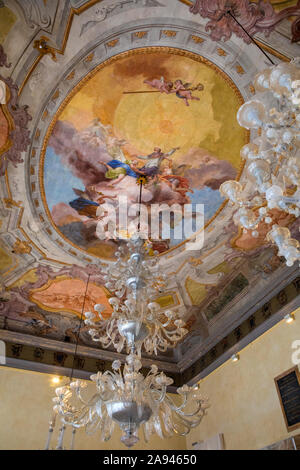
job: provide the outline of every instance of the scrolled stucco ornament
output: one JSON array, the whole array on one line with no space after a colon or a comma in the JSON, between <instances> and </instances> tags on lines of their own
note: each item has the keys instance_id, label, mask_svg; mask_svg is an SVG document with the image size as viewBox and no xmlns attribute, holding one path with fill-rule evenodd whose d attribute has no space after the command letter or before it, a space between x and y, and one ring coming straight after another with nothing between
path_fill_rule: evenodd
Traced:
<instances>
[{"instance_id":1,"label":"scrolled stucco ornament","mask_svg":"<svg viewBox=\"0 0 300 470\"><path fill-rule=\"evenodd\" d=\"M277 12L272 4L271 0L258 0L254 1L246 0L196 0L190 7L190 11L195 14L199 14L204 18L210 19L206 24L206 31L209 31L212 41L229 40L233 33L249 44L251 40L249 37L237 23L233 17L235 17L247 32L252 36L258 33L268 36L275 28L280 23L288 18L291 18L292 36L292 42L299 42L300 12L300 0L294 5Z\"/></svg>"},{"instance_id":2,"label":"scrolled stucco ornament","mask_svg":"<svg viewBox=\"0 0 300 470\"><path fill-rule=\"evenodd\" d=\"M10 125L9 134L9 138L12 144L1 156L0 161L0 176L4 175L10 161L14 167L23 162L22 153L27 151L31 141L30 138L30 132L28 128L29 121L32 119L28 111L28 105L20 105L18 91L18 87L11 78L6 78L0 75L0 84L3 83L5 87L6 99L5 106L6 104L6 111L10 116L11 122L14 124ZM0 95L2 95L1 88L0 89ZM3 105L0 98L1 107Z\"/></svg>"},{"instance_id":3,"label":"scrolled stucco ornament","mask_svg":"<svg viewBox=\"0 0 300 470\"><path fill-rule=\"evenodd\" d=\"M0 43L0 67L4 67L9 68L11 67L11 63L8 63L7 59L7 55L5 53L2 45Z\"/></svg>"}]
</instances>

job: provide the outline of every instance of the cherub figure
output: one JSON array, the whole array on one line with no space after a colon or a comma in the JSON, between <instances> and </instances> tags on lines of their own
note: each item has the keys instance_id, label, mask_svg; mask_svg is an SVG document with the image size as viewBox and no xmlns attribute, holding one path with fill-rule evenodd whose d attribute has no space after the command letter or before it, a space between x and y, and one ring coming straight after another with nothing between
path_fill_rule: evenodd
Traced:
<instances>
[{"instance_id":1,"label":"cherub figure","mask_svg":"<svg viewBox=\"0 0 300 470\"><path fill-rule=\"evenodd\" d=\"M169 82L164 81L166 80L162 76L160 80L156 79L150 80L144 80L144 83L156 89L162 93L170 94L172 89L173 89L173 82L169 81Z\"/></svg>"},{"instance_id":2,"label":"cherub figure","mask_svg":"<svg viewBox=\"0 0 300 470\"><path fill-rule=\"evenodd\" d=\"M171 91L171 93L176 93L177 97L184 100L187 107L188 105L189 107L189 100L195 100L200 101L200 98L193 96L192 93L193 90L196 89L200 91L200 85L194 88L195 89L188 88L192 85L189 83L183 84L182 80L179 79L175 81L174 87Z\"/></svg>"}]
</instances>

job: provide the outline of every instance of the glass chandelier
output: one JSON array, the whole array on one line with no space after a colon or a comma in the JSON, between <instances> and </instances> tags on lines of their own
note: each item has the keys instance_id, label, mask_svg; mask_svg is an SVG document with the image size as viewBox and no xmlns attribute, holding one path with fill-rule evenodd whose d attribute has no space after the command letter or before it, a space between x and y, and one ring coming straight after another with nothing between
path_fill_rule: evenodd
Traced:
<instances>
[{"instance_id":1,"label":"glass chandelier","mask_svg":"<svg viewBox=\"0 0 300 470\"><path fill-rule=\"evenodd\" d=\"M187 334L188 330L184 328L185 324L181 317L181 312L174 310L167 310L162 312L159 304L155 302L155 298L166 288L166 276L160 272L157 257L147 257L150 245L137 235L131 239L116 252L117 260L112 266L107 269L105 278L106 282L105 286L113 296L108 300L113 308L112 316L108 319L103 318L102 313L106 308L100 304L94 305L94 312L85 312L85 324L92 327L89 332L93 340L101 343L104 348L114 346L120 353L126 344L128 351L132 346L133 337L127 334L129 330L138 333L139 340L136 346L140 353L142 346L148 354L157 354L158 351L165 352L168 348L173 347Z\"/></svg>"},{"instance_id":2,"label":"glass chandelier","mask_svg":"<svg viewBox=\"0 0 300 470\"><path fill-rule=\"evenodd\" d=\"M241 153L242 158L246 160L246 170L249 178L245 185L235 181L225 181L220 188L221 194L231 201L237 210L234 216L234 222L255 237L259 236L259 227L261 223L267 224L268 230L266 240L276 245L278 249L278 254L286 259L287 266L291 266L300 259L299 242L291 237L290 229L279 226L273 220L274 209L282 211L296 218L300 216L300 59L296 58L289 63L282 63L270 67L257 75L254 83L256 94L251 100L242 105L238 113L238 121L241 126L252 131L253 141L242 148Z\"/></svg>"},{"instance_id":3,"label":"glass chandelier","mask_svg":"<svg viewBox=\"0 0 300 470\"><path fill-rule=\"evenodd\" d=\"M85 427L86 434L92 434L99 430L101 439L105 441L110 440L116 424L120 427L123 433L121 440L128 448L134 445L139 441L138 431L142 426L145 441L147 442L152 434L156 433L162 438L170 437L175 434L185 436L194 427L200 424L208 405L207 401L200 396L198 386L190 387L185 385L177 390L181 398L181 404L177 406L167 393L167 387L173 383L172 379L166 376L163 372L159 373L157 367L153 364L146 378L140 372L142 365L139 357L134 349L126 358L126 362L122 370L121 361L114 361L112 365L113 371L100 372L90 377L96 388L96 392L89 400L84 396L83 391L86 387L86 383L78 380L73 381L70 385L56 389L56 396L53 400L55 404L54 411L61 416L64 423L75 428Z\"/></svg>"},{"instance_id":4,"label":"glass chandelier","mask_svg":"<svg viewBox=\"0 0 300 470\"><path fill-rule=\"evenodd\" d=\"M183 323L178 314L169 310L161 314L159 305L151 300L165 285L165 276L160 275L156 259L146 259L145 241L138 235L117 251L117 261L106 273L106 287L116 295L109 300L114 309L110 320L104 320L102 316L104 306L97 304L94 308L97 313L89 312L85 313L85 324L94 326L90 333L94 341L100 341L105 348L112 344L120 352L125 344L130 352L122 369L120 360L112 362L112 371L92 375L91 379L96 388L96 393L89 399L83 396L83 390L87 387L86 382L76 380L65 386L57 389L54 400L54 412L61 417L63 426L68 425L74 429L84 427L88 435L100 430L101 439L105 441L111 437L115 424L119 425L123 433L121 440L129 448L138 442L138 430L142 426L146 442L155 431L162 439L177 434L183 436L200 423L207 407L207 400L201 398L198 386L190 387L186 385L176 390L182 399L180 405L176 405L167 394L167 387L173 383L173 379L169 378L153 364L146 378L142 375L141 350L142 344L147 352L165 351L169 347L173 346L188 332L183 327Z\"/></svg>"},{"instance_id":5,"label":"glass chandelier","mask_svg":"<svg viewBox=\"0 0 300 470\"><path fill-rule=\"evenodd\" d=\"M134 445L139 441L138 432L141 427L146 443L154 432L162 438L178 435L185 436L194 427L200 424L208 406L208 400L202 398L197 385L192 387L185 385L177 390L180 404L176 404L167 393L167 387L173 383L173 379L169 378L153 364L145 378L141 371L141 351L142 345L147 353L166 351L168 347L174 347L187 333L179 313L169 310L162 312L160 306L153 300L162 292L166 285L166 277L160 273L156 257L147 257L148 246L138 233L124 245L119 248L116 254L117 260L106 272L105 285L114 296L109 299L114 311L110 319L105 320L102 315L105 307L99 304L94 305L94 312L85 312L85 324L93 327L89 331L94 341L99 341L105 347L113 346L120 352L126 344L127 354L123 368L119 360L113 362L112 371L100 372L90 377L96 389L90 398L82 392L88 387L85 381L71 380L69 384L56 389L53 411L55 416L59 416L62 422L57 449L63 449L63 440L66 426L71 426L74 434L77 428L85 428L86 434L93 434L98 430L103 441L109 440L117 423L123 433L121 440L128 448ZM49 449L55 418L51 419L47 447Z\"/></svg>"}]
</instances>

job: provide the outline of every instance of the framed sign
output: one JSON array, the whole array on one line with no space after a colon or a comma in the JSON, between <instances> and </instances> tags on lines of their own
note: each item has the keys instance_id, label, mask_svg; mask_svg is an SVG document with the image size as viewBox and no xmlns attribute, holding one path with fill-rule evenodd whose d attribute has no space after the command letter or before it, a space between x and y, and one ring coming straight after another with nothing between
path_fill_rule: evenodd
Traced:
<instances>
[{"instance_id":1,"label":"framed sign","mask_svg":"<svg viewBox=\"0 0 300 470\"><path fill-rule=\"evenodd\" d=\"M279 398L285 421L287 429L290 432L300 427L300 373L297 366L282 374L274 379L276 386Z\"/></svg>"}]
</instances>

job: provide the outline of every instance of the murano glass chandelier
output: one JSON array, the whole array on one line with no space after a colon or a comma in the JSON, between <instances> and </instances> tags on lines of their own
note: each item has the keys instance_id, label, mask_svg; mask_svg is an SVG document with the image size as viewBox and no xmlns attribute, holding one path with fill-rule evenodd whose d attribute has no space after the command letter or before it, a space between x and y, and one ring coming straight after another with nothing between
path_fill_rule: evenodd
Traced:
<instances>
[{"instance_id":1,"label":"murano glass chandelier","mask_svg":"<svg viewBox=\"0 0 300 470\"><path fill-rule=\"evenodd\" d=\"M252 142L244 146L241 151L242 158L246 160L246 168L248 179L245 185L235 181L227 181L221 185L220 191L237 209L233 221L254 237L260 237L259 227L263 223L268 227L266 240L276 245L278 249L278 255L285 257L287 266L291 266L300 259L299 242L291 236L290 230L286 227L277 225L273 219L274 209L290 215L292 220L300 216L300 59L296 58L289 63L282 63L270 67L257 75L254 82L256 93L251 100L242 105L238 113L238 120L239 124L252 132L253 137Z\"/></svg>"},{"instance_id":2,"label":"murano glass chandelier","mask_svg":"<svg viewBox=\"0 0 300 470\"><path fill-rule=\"evenodd\" d=\"M185 385L177 389L179 405L167 393L167 387L173 384L173 379L158 371L157 365L152 365L147 375L142 375L141 347L148 353L163 351L175 346L187 333L179 312L168 310L161 313L161 307L154 301L166 286L166 277L160 274L156 257L147 257L147 244L137 233L125 245L120 247L116 254L117 260L106 272L106 286L113 296L109 299L114 311L108 321L101 316L105 306L96 303L93 312L85 312L85 324L93 327L89 331L93 340L98 341L105 347L114 346L120 353L126 345L127 353L123 367L120 360L113 361L112 371L99 372L90 378L95 388L93 395L88 397L87 383L80 380L71 380L69 384L56 389L53 409L55 417L60 416L62 423L58 447L63 450L63 437L66 426L72 427L74 433L77 428L85 428L86 434L92 434L98 431L103 442L109 440L117 423L123 433L120 441L128 447L135 445L139 439L139 431L141 427L146 443L154 432L164 439L173 435L186 436L191 429L199 425L208 408L208 400L201 397L198 385L190 387ZM53 432L53 418L50 424L49 435ZM50 438L46 446L50 447Z\"/></svg>"},{"instance_id":3,"label":"murano glass chandelier","mask_svg":"<svg viewBox=\"0 0 300 470\"><path fill-rule=\"evenodd\" d=\"M166 276L160 270L157 257L146 256L150 247L140 236L134 236L124 245L119 247L116 253L117 261L107 269L105 280L105 286L113 296L108 300L113 308L113 313L109 319L104 319L102 313L106 308L99 304L94 306L94 312L85 312L85 324L93 327L89 331L93 340L101 343L105 349L112 345L119 353L123 350L125 343L128 351L132 345L132 337L125 332L132 331L139 332L139 340L136 346L139 352L143 348L147 354L158 354L158 351L165 352L168 348L173 347L187 334L181 312L174 310L166 310L162 312L160 305L154 301L166 287Z\"/></svg>"},{"instance_id":4,"label":"murano glass chandelier","mask_svg":"<svg viewBox=\"0 0 300 470\"><path fill-rule=\"evenodd\" d=\"M96 387L96 393L89 399L83 396L83 389L86 388L86 383L78 380L73 381L70 385L56 389L56 394L54 410L62 417L64 424L77 428L84 426L87 434L92 434L99 430L101 440L106 441L110 439L114 430L115 424L119 425L123 433L121 440L128 448L134 445L139 441L138 432L141 426L146 443L152 434L156 433L162 438L170 437L175 434L184 436L194 427L200 424L208 404L207 400L202 398L199 392L198 386L191 387L185 386L181 387L177 391L181 398L181 404L177 406L167 393L167 387L173 383L172 379L166 376L163 372L159 373L157 367L153 364L146 378L140 372L142 365L139 357L134 351L126 357L126 363L122 369L120 361L113 361L112 370L90 376Z\"/></svg>"}]
</instances>

